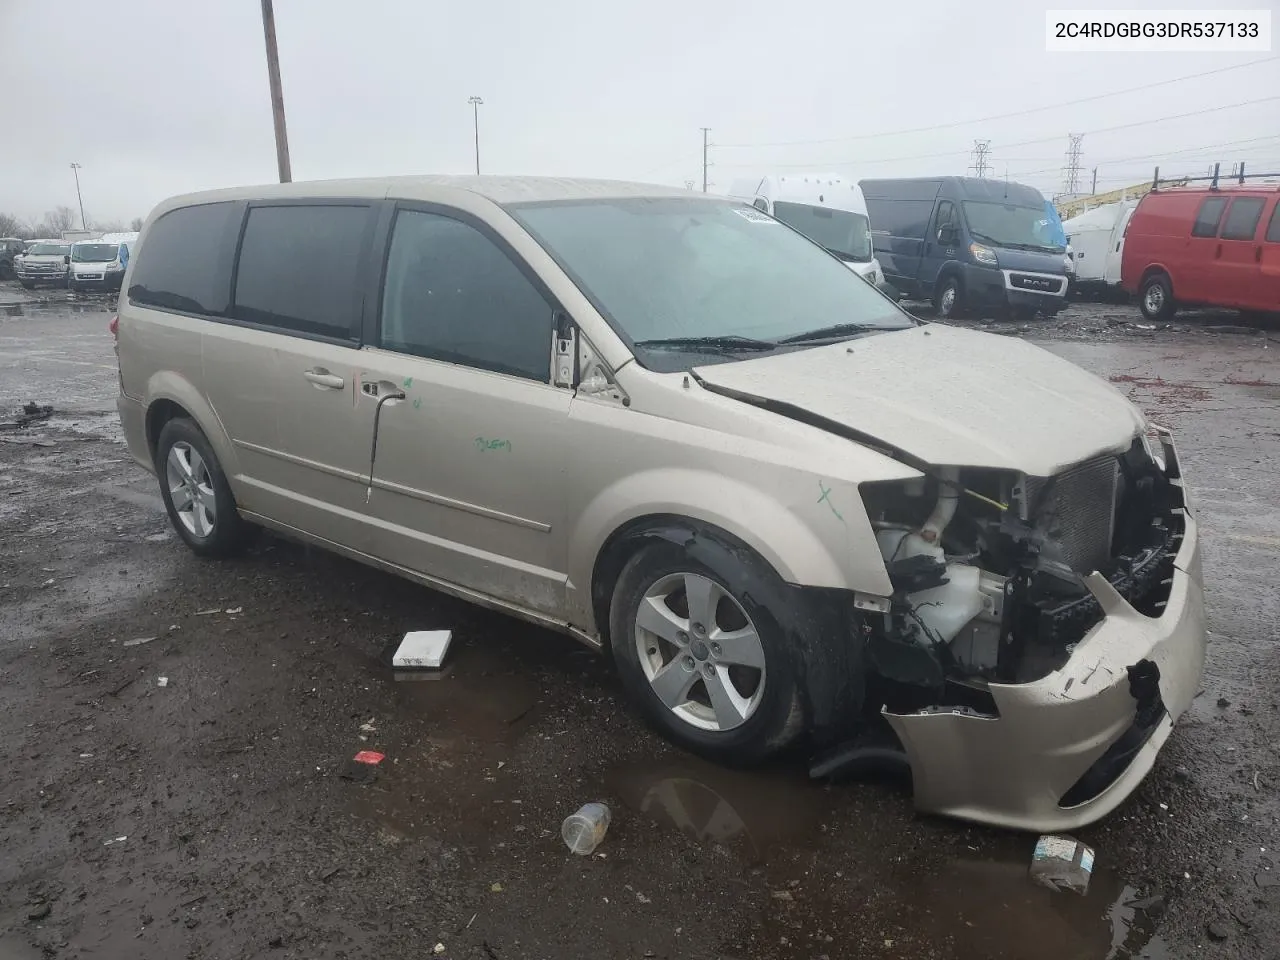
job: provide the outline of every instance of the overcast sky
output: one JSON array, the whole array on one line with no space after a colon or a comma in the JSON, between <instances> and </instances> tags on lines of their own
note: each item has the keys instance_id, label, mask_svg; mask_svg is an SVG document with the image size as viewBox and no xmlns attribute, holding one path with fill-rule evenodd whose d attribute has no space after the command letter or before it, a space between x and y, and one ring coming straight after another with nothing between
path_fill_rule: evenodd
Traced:
<instances>
[{"instance_id":1,"label":"overcast sky","mask_svg":"<svg viewBox=\"0 0 1280 960\"><path fill-rule=\"evenodd\" d=\"M481 166L485 173L587 175L701 185L701 126L710 127L713 190L725 190L733 178L775 170L830 170L855 177L965 173L974 137L990 139L994 171L1053 192L1060 190L1068 132L1082 132L1085 175L1097 164L1100 191L1147 178L1157 161L1163 170L1203 171L1214 159L1280 169L1280 100L1227 109L1228 105L1280 94L1280 52L1215 54L1052 54L1044 51L1044 5L1013 0L899 0L889 3L800 0L475 0L453 3L416 0L276 0L275 9L294 179L472 171L472 94L480 95ZM0 0L0 210L31 220L58 204L76 205L70 162L80 162L84 204L90 220L129 220L175 192L276 180L276 165L259 1L231 0L199 4L178 0ZM1156 88L1005 119L955 126L957 122L1056 104L1258 60L1263 63ZM1197 0L1196 8L1278 7L1278 0ZM1116 130L1108 128L1205 110L1211 112ZM948 124L930 132L899 134L898 130ZM1129 0L1127 7L1171 5Z\"/></svg>"}]
</instances>

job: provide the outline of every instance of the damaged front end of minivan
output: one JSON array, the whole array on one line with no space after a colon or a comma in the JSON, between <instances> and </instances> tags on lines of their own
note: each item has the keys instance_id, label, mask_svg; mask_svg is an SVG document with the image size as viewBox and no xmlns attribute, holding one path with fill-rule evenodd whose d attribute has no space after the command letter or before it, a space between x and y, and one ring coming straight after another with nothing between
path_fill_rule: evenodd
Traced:
<instances>
[{"instance_id":1,"label":"damaged front end of minivan","mask_svg":"<svg viewBox=\"0 0 1280 960\"><path fill-rule=\"evenodd\" d=\"M1175 722L1197 693L1206 651L1198 540L1170 433L1157 428L1119 455L1105 453L1046 478L993 469L938 467L913 480L863 484L862 495L894 592L878 609L859 611L878 708L896 733L910 766L916 805L923 810L1012 828L1069 829L1105 816L1137 787Z\"/></svg>"}]
</instances>

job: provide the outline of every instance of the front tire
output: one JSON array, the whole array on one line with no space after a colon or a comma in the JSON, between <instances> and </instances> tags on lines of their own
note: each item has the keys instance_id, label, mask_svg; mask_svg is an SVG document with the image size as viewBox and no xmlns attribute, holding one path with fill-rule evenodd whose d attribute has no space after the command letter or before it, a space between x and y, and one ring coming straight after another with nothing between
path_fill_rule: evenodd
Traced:
<instances>
[{"instance_id":1,"label":"front tire","mask_svg":"<svg viewBox=\"0 0 1280 960\"><path fill-rule=\"evenodd\" d=\"M957 276L947 276L938 284L933 300L933 305L939 319L948 319L960 316L965 308L963 285Z\"/></svg>"},{"instance_id":2,"label":"front tire","mask_svg":"<svg viewBox=\"0 0 1280 960\"><path fill-rule=\"evenodd\" d=\"M713 760L735 764L754 764L790 745L804 730L804 721L794 667L778 617L770 608L769 591L755 588L779 579L763 561L737 553L704 562L690 556L684 548L663 542L644 547L625 565L615 587L610 608L610 634L614 658L624 687L650 724L675 743ZM737 570L717 570L707 564L736 564Z\"/></svg>"},{"instance_id":3,"label":"front tire","mask_svg":"<svg viewBox=\"0 0 1280 960\"><path fill-rule=\"evenodd\" d=\"M1139 307L1144 317L1152 321L1165 320L1173 316L1176 306L1169 278L1164 273L1156 273L1145 279L1139 292Z\"/></svg>"},{"instance_id":4,"label":"front tire","mask_svg":"<svg viewBox=\"0 0 1280 960\"><path fill-rule=\"evenodd\" d=\"M221 558L240 554L251 538L255 529L240 517L226 477L207 439L192 420L176 417L165 424L158 439L155 464L163 501L174 529L191 550L200 556Z\"/></svg>"}]
</instances>

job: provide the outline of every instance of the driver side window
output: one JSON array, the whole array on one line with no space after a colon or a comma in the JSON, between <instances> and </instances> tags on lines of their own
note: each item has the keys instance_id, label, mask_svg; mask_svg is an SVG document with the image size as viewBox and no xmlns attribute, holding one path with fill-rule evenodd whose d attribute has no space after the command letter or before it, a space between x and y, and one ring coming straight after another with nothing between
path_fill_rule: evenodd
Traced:
<instances>
[{"instance_id":1,"label":"driver side window","mask_svg":"<svg viewBox=\"0 0 1280 960\"><path fill-rule=\"evenodd\" d=\"M936 228L935 237L939 243L945 243L954 242L954 235L957 227L957 223L954 203L944 200L939 204L936 221Z\"/></svg>"},{"instance_id":2,"label":"driver side window","mask_svg":"<svg viewBox=\"0 0 1280 960\"><path fill-rule=\"evenodd\" d=\"M550 374L553 309L531 281L491 239L470 225L443 215L403 209L396 216L388 260L381 308L380 345L388 349L548 383Z\"/></svg>"}]
</instances>

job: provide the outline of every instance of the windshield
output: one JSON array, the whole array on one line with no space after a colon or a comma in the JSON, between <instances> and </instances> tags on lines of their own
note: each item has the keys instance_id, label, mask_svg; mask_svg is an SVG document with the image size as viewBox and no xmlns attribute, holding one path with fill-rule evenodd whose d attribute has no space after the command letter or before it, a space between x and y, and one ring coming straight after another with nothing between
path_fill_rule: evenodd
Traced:
<instances>
[{"instance_id":1,"label":"windshield","mask_svg":"<svg viewBox=\"0 0 1280 960\"><path fill-rule=\"evenodd\" d=\"M1044 208L1023 207L992 202L966 201L963 204L970 231L976 240L997 246L1038 250L1059 253L1065 252L1065 243L1056 242L1048 225Z\"/></svg>"},{"instance_id":2,"label":"windshield","mask_svg":"<svg viewBox=\"0 0 1280 960\"><path fill-rule=\"evenodd\" d=\"M511 211L571 277L620 334L632 344L693 338L752 338L772 349L780 339L827 327L906 328L914 321L834 257L752 207L712 200L676 198L629 198L513 205ZM642 362L652 358L641 346Z\"/></svg>"},{"instance_id":3,"label":"windshield","mask_svg":"<svg viewBox=\"0 0 1280 960\"><path fill-rule=\"evenodd\" d=\"M44 256L59 255L64 256L70 253L70 246L64 244L38 243L28 248L27 254L33 256Z\"/></svg>"},{"instance_id":4,"label":"windshield","mask_svg":"<svg viewBox=\"0 0 1280 960\"><path fill-rule=\"evenodd\" d=\"M85 262L89 263L110 262L116 259L118 252L118 244L90 243L81 243L73 246L71 255L73 262Z\"/></svg>"},{"instance_id":5,"label":"windshield","mask_svg":"<svg viewBox=\"0 0 1280 960\"><path fill-rule=\"evenodd\" d=\"M868 263L872 258L872 243L868 217L859 213L797 203L775 202L773 211L775 216L844 260Z\"/></svg>"},{"instance_id":6,"label":"windshield","mask_svg":"<svg viewBox=\"0 0 1280 960\"><path fill-rule=\"evenodd\" d=\"M1067 244L1067 239L1063 223L1059 214L1051 201L1045 201L1045 217L1040 227L1047 243L1053 246L1065 248Z\"/></svg>"}]
</instances>

